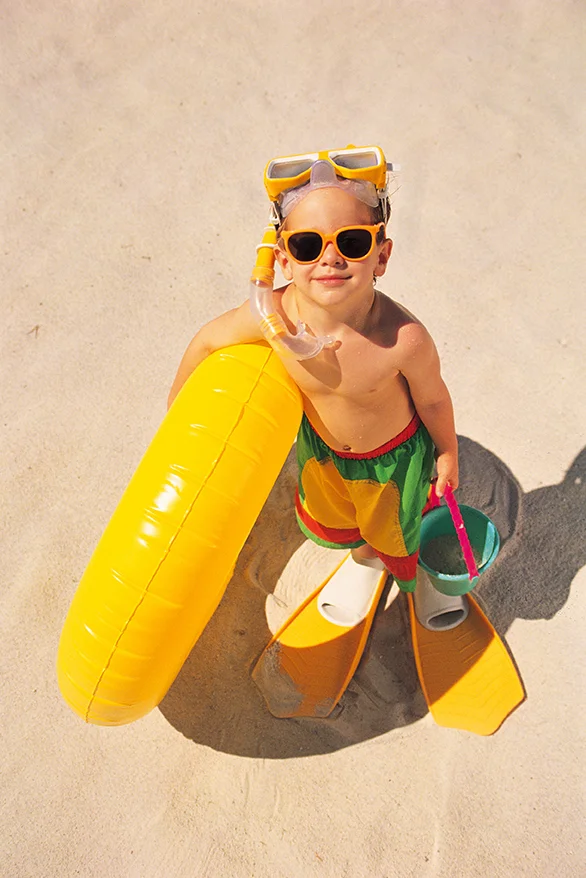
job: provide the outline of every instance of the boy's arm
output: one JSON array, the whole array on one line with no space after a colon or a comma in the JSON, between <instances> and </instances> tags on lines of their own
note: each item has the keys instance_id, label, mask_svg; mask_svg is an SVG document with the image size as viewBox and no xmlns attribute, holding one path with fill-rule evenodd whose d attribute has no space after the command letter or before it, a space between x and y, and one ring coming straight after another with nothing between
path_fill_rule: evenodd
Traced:
<instances>
[{"instance_id":1,"label":"boy's arm","mask_svg":"<svg viewBox=\"0 0 586 878\"><path fill-rule=\"evenodd\" d=\"M231 345L254 342L263 339L261 331L252 314L248 300L242 305L223 314L203 326L197 333L189 344L181 361L170 391L168 399L168 407L170 407L177 394L187 379L198 365L208 356L215 351Z\"/></svg>"},{"instance_id":2,"label":"boy's arm","mask_svg":"<svg viewBox=\"0 0 586 878\"><path fill-rule=\"evenodd\" d=\"M424 326L418 323L411 323L400 329L402 355L399 368L407 381L413 402L436 447L438 478L436 488L437 495L442 498L447 482L455 490L459 484L458 465L458 447L455 429L453 407L449 392L441 376L439 357L434 342Z\"/></svg>"}]
</instances>

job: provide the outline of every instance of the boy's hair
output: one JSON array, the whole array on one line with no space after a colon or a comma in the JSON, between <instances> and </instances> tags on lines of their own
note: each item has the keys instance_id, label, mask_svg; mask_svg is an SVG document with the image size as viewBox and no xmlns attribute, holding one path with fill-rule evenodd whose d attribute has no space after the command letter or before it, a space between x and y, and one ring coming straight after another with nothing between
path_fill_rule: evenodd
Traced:
<instances>
[{"instance_id":1,"label":"boy's hair","mask_svg":"<svg viewBox=\"0 0 586 878\"><path fill-rule=\"evenodd\" d=\"M382 205L380 205L375 208L370 208L372 217L372 224L375 225L379 223L383 223L383 227L378 231L375 240L376 244L380 244L386 239L386 224L388 220L384 218Z\"/></svg>"}]
</instances>

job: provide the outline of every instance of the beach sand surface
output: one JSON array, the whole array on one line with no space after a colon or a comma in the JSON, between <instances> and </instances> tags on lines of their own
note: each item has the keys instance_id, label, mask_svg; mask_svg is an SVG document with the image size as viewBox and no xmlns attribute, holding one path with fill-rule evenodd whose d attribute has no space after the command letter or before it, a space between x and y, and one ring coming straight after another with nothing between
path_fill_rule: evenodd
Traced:
<instances>
[{"instance_id":1,"label":"beach sand surface","mask_svg":"<svg viewBox=\"0 0 586 878\"><path fill-rule=\"evenodd\" d=\"M584 871L584 631L586 574L584 301L585 7L577 2L422 3L206 3L109 0L99 4L7 3L0 14L2 245L0 344L2 465L0 656L1 677L0 874L6 878L313 878L575 877ZM268 207L261 171L272 156L347 145L378 143L400 168L393 198L393 258L379 288L420 316L436 340L457 413L462 465L461 500L489 512L504 538L501 555L478 585L478 595L517 663L528 697L492 738L438 727L427 711L415 672L404 597L381 604L365 656L338 708L328 720L274 719L249 676L251 668L275 629L339 557L305 542L294 521L295 460L292 452L242 552L222 602L159 708L135 723L115 729L86 725L62 702L54 665L60 632L77 584L120 497L165 413L166 395L187 342L207 320L242 301Z\"/></svg>"}]
</instances>

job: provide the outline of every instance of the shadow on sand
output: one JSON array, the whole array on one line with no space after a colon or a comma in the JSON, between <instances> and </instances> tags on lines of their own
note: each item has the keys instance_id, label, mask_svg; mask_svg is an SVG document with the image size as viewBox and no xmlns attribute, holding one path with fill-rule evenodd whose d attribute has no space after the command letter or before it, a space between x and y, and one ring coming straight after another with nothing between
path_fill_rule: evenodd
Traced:
<instances>
[{"instance_id":1,"label":"shadow on sand","mask_svg":"<svg viewBox=\"0 0 586 878\"><path fill-rule=\"evenodd\" d=\"M159 708L168 721L186 737L217 750L242 756L282 759L330 752L420 720L428 711L419 686L412 653L406 602L402 595L385 610L382 600L362 662L339 705L328 719L276 719L268 713L262 697L250 677L250 671L271 635L266 622L265 604L290 558L304 540L296 525L292 505L297 465L292 451L243 550L225 597ZM579 454L561 483L524 493L510 470L491 452L466 437L459 437L461 473L458 501L479 508L495 522L501 536L501 551L495 564L481 578L476 593L498 632L504 637L514 619L550 619L565 605L575 574L586 562L586 448Z\"/></svg>"}]
</instances>

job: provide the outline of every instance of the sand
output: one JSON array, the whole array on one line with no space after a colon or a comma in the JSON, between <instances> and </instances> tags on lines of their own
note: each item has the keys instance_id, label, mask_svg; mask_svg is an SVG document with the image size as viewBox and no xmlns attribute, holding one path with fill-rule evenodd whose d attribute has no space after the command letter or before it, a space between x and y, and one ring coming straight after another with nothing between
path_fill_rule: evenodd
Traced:
<instances>
[{"instance_id":1,"label":"sand","mask_svg":"<svg viewBox=\"0 0 586 878\"><path fill-rule=\"evenodd\" d=\"M3 225L1 350L2 512L0 874L7 877L225 878L575 876L583 872L584 762L583 652L586 572L584 357L584 6L570 0L473 4L437 2L375 4L131 2L5 4L0 14ZM504 540L500 558L482 578L477 592L517 662L529 697L491 739L437 727L428 713L415 674L403 598L380 608L367 653L337 711L327 720L276 720L267 713L249 671L275 627L330 567L332 556L304 542L292 515L295 462L290 457L243 551L221 605L159 708L133 725L112 729L85 725L62 701L55 680L56 643L77 583L126 484L164 415L166 395L182 352L194 332L212 316L242 301L267 207L260 174L270 156L348 144L378 142L401 167L390 229L396 248L380 288L418 314L435 337L456 408L463 468L459 498L493 516Z\"/></svg>"}]
</instances>

